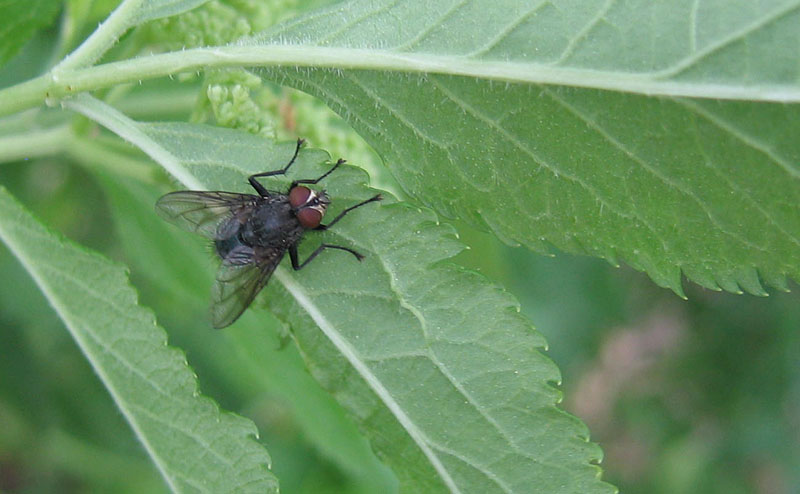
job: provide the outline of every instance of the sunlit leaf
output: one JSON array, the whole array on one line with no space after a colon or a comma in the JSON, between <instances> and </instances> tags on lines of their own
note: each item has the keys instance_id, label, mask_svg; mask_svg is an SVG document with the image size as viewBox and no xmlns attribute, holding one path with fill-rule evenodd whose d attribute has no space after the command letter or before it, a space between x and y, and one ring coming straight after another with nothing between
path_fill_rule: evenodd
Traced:
<instances>
[{"instance_id":1,"label":"sunlit leaf","mask_svg":"<svg viewBox=\"0 0 800 494\"><path fill-rule=\"evenodd\" d=\"M62 3L56 0L5 0L0 3L0 18L2 22L0 26L0 66L17 53L28 40L33 36L37 29L47 25L54 19Z\"/></svg>"}]
</instances>

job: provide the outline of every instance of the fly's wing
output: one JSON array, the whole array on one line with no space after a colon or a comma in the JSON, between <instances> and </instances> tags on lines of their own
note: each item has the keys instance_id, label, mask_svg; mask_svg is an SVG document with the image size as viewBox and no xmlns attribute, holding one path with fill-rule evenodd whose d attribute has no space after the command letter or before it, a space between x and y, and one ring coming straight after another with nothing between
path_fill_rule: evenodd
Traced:
<instances>
[{"instance_id":1,"label":"fly's wing","mask_svg":"<svg viewBox=\"0 0 800 494\"><path fill-rule=\"evenodd\" d=\"M221 223L235 219L237 224L243 223L256 206L257 196L251 195L226 192L198 191L176 191L163 196L156 202L156 210L162 218L189 231L198 233L208 238L215 239L226 233L220 233Z\"/></svg>"},{"instance_id":2,"label":"fly's wing","mask_svg":"<svg viewBox=\"0 0 800 494\"><path fill-rule=\"evenodd\" d=\"M212 289L212 304L211 309L212 323L215 328L223 328L233 323L253 301L256 296L266 284L285 253L284 249L272 249L256 248L253 255L252 262L247 263L223 261L217 273L215 282Z\"/></svg>"}]
</instances>

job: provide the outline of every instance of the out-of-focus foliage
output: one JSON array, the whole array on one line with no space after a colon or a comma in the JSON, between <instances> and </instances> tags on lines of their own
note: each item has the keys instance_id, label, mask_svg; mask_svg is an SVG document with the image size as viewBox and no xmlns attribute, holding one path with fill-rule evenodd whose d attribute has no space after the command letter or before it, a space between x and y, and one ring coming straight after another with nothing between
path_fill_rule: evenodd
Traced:
<instances>
[{"instance_id":1,"label":"out-of-focus foliage","mask_svg":"<svg viewBox=\"0 0 800 494\"><path fill-rule=\"evenodd\" d=\"M0 67L18 52L33 36L37 30L50 24L60 9L60 2L56 0L7 0L0 3L0 19L3 19L3 25L0 29Z\"/></svg>"}]
</instances>

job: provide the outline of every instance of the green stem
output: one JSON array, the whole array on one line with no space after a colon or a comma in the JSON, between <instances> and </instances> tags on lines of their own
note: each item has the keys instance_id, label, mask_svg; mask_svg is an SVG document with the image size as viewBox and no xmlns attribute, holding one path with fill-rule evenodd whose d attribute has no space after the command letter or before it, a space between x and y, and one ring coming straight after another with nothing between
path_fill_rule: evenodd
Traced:
<instances>
[{"instance_id":1,"label":"green stem","mask_svg":"<svg viewBox=\"0 0 800 494\"><path fill-rule=\"evenodd\" d=\"M383 50L275 44L271 45L236 45L208 48L201 48L142 57L74 70L60 70L0 91L0 116L47 102L51 103L78 93L116 85L213 67L257 67L278 66L353 69L418 73L433 73L472 77L477 79L536 84L550 84L592 88L662 96L793 102L800 102L800 88L791 84L748 86L664 79L655 74L642 73L638 74L559 67L541 64L486 60L426 53L405 53Z\"/></svg>"},{"instance_id":2,"label":"green stem","mask_svg":"<svg viewBox=\"0 0 800 494\"><path fill-rule=\"evenodd\" d=\"M53 69L54 73L76 69L89 66L98 60L119 38L132 24L135 15L141 8L142 0L124 0L98 28L75 50Z\"/></svg>"},{"instance_id":3,"label":"green stem","mask_svg":"<svg viewBox=\"0 0 800 494\"><path fill-rule=\"evenodd\" d=\"M47 74L10 87L0 90L0 116L13 114L19 111L35 107L46 101L50 104L49 89L52 85L49 74Z\"/></svg>"}]
</instances>

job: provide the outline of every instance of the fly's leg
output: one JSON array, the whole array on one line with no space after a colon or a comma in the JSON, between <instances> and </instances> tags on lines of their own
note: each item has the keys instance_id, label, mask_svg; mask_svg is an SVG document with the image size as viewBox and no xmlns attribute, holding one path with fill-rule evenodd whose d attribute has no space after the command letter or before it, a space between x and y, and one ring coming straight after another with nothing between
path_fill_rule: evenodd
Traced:
<instances>
[{"instance_id":1,"label":"fly's leg","mask_svg":"<svg viewBox=\"0 0 800 494\"><path fill-rule=\"evenodd\" d=\"M331 222L326 225L321 224L313 230L326 230L343 218L346 214L355 209L365 205L369 203L382 200L382 196L378 194L368 199L346 209L337 215Z\"/></svg>"},{"instance_id":2,"label":"fly's leg","mask_svg":"<svg viewBox=\"0 0 800 494\"><path fill-rule=\"evenodd\" d=\"M343 159L339 159L332 168L325 173L319 177L315 179L305 179L297 180L293 181L290 187L290 190L299 184L315 184L319 182L325 178L338 168L342 164L347 161Z\"/></svg>"},{"instance_id":3,"label":"fly's leg","mask_svg":"<svg viewBox=\"0 0 800 494\"><path fill-rule=\"evenodd\" d=\"M363 255L352 249L346 247L329 244L322 244L301 263L299 262L297 248L295 244L289 248L290 259L294 270L299 270L304 267L325 249L335 249L348 252L352 254L360 261L365 258Z\"/></svg>"},{"instance_id":4,"label":"fly's leg","mask_svg":"<svg viewBox=\"0 0 800 494\"><path fill-rule=\"evenodd\" d=\"M282 169L265 172L252 175L248 178L250 184L257 192L262 197L269 197L270 195L269 191L260 183L255 178L262 177L284 175L295 161L301 147L304 142L304 139L298 139L297 142L294 154L286 166Z\"/></svg>"},{"instance_id":5,"label":"fly's leg","mask_svg":"<svg viewBox=\"0 0 800 494\"><path fill-rule=\"evenodd\" d=\"M301 263L299 262L297 249L296 245L291 246L289 250L292 266L294 270L300 270L311 261L325 249L335 249L348 252L355 256L358 261L364 260L364 256L356 251L347 247L330 244L322 244L315 250ZM315 230L325 230L329 228L345 216L349 212L357 208L372 202L381 200L382 196L379 194L346 209L334 218L329 224L316 226ZM335 167L316 181L319 181L336 168L344 160L340 160Z\"/></svg>"}]
</instances>

